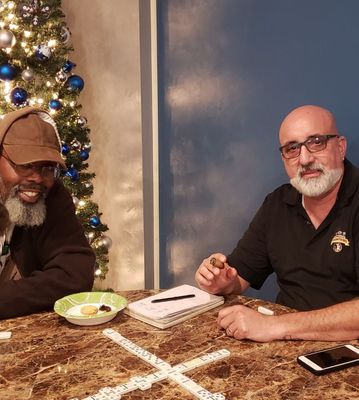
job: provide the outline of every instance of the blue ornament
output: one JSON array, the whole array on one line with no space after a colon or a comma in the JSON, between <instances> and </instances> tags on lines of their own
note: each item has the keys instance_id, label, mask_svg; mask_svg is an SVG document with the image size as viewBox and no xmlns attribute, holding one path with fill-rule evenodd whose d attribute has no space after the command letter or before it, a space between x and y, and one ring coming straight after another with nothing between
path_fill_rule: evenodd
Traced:
<instances>
[{"instance_id":1,"label":"blue ornament","mask_svg":"<svg viewBox=\"0 0 359 400\"><path fill-rule=\"evenodd\" d=\"M69 90L73 91L77 91L80 92L84 87L84 81L80 76L76 75L73 75L69 77L66 83L67 86Z\"/></svg>"},{"instance_id":2,"label":"blue ornament","mask_svg":"<svg viewBox=\"0 0 359 400\"><path fill-rule=\"evenodd\" d=\"M65 174L64 175L70 177L72 182L77 182L79 179L79 173L75 168L72 167L68 168Z\"/></svg>"},{"instance_id":3,"label":"blue ornament","mask_svg":"<svg viewBox=\"0 0 359 400\"><path fill-rule=\"evenodd\" d=\"M10 92L10 98L12 103L17 106L25 105L26 101L27 101L28 93L24 89L17 87Z\"/></svg>"},{"instance_id":4,"label":"blue ornament","mask_svg":"<svg viewBox=\"0 0 359 400\"><path fill-rule=\"evenodd\" d=\"M93 228L95 228L99 226L101 222L100 223L100 218L97 216L95 215L90 218L90 226Z\"/></svg>"},{"instance_id":5,"label":"blue ornament","mask_svg":"<svg viewBox=\"0 0 359 400\"><path fill-rule=\"evenodd\" d=\"M62 108L62 102L61 104L60 100L56 99L51 99L53 100L50 100L49 104L49 108L52 110L58 111L59 110Z\"/></svg>"},{"instance_id":6,"label":"blue ornament","mask_svg":"<svg viewBox=\"0 0 359 400\"><path fill-rule=\"evenodd\" d=\"M88 159L89 157L89 153L87 151L83 150L80 152L80 158L84 161Z\"/></svg>"},{"instance_id":7,"label":"blue ornament","mask_svg":"<svg viewBox=\"0 0 359 400\"><path fill-rule=\"evenodd\" d=\"M71 71L75 66L76 68L76 64L69 60L67 60L64 65L63 64L62 70L67 73L71 72Z\"/></svg>"},{"instance_id":8,"label":"blue ornament","mask_svg":"<svg viewBox=\"0 0 359 400\"><path fill-rule=\"evenodd\" d=\"M70 147L68 146L69 145L63 142L61 148L61 152L63 155L67 155L70 151Z\"/></svg>"},{"instance_id":9,"label":"blue ornament","mask_svg":"<svg viewBox=\"0 0 359 400\"><path fill-rule=\"evenodd\" d=\"M49 47L45 45L40 45L36 48L35 53L35 55L37 59L41 61L48 61L51 55L51 51Z\"/></svg>"},{"instance_id":10,"label":"blue ornament","mask_svg":"<svg viewBox=\"0 0 359 400\"><path fill-rule=\"evenodd\" d=\"M0 65L0 80L4 81L8 81L12 80L16 77L17 73L17 69L12 64L8 63L5 63Z\"/></svg>"}]
</instances>

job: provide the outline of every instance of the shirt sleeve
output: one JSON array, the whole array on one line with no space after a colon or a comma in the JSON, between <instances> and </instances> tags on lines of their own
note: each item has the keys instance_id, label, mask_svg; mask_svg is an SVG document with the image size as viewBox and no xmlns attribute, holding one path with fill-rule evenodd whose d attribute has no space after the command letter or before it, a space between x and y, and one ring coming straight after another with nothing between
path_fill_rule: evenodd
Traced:
<instances>
[{"instance_id":1,"label":"shirt sleeve","mask_svg":"<svg viewBox=\"0 0 359 400\"><path fill-rule=\"evenodd\" d=\"M0 283L0 318L10 318L50 309L53 307L55 301L64 296L78 292L91 290L94 279L95 256L84 234L83 228L75 213L75 208L70 194L60 183L56 183L50 192L46 202L46 218L44 224L38 227L30 228L16 227L11 240L11 256L15 262L22 276L19 280L8 281Z\"/></svg>"},{"instance_id":2,"label":"shirt sleeve","mask_svg":"<svg viewBox=\"0 0 359 400\"><path fill-rule=\"evenodd\" d=\"M266 279L273 271L268 255L267 242L266 227L268 223L268 201L269 203L268 196L267 197L250 224L247 230L237 244L235 248L227 258L229 265L237 269L238 274L243 278L250 283L251 287L255 289L260 289Z\"/></svg>"}]
</instances>

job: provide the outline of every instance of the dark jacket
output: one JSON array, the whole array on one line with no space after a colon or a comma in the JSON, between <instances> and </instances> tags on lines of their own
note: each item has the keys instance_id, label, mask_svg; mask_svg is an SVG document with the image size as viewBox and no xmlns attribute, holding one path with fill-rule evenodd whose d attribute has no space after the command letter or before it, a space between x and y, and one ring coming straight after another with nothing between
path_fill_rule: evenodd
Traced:
<instances>
[{"instance_id":1,"label":"dark jacket","mask_svg":"<svg viewBox=\"0 0 359 400\"><path fill-rule=\"evenodd\" d=\"M15 227L10 244L11 257L15 262L23 278L17 280L13 280L0 283L0 318L9 318L33 313L52 308L56 300L66 295L78 292L91 290L93 284L95 256L86 238L82 227L75 213L75 208L70 194L60 182L56 182L50 191L46 201L46 219L42 225L34 228Z\"/></svg>"}]
</instances>

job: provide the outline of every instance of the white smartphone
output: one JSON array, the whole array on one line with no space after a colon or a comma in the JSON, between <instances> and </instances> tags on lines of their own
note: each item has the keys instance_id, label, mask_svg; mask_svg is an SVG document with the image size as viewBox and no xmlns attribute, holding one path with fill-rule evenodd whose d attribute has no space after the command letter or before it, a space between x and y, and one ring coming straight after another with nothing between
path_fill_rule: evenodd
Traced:
<instances>
[{"instance_id":1,"label":"white smartphone","mask_svg":"<svg viewBox=\"0 0 359 400\"><path fill-rule=\"evenodd\" d=\"M353 345L347 344L346 345L342 345L302 355L297 358L298 363L316 375L320 375L328 373L332 371L338 370L359 364L359 349Z\"/></svg>"}]
</instances>

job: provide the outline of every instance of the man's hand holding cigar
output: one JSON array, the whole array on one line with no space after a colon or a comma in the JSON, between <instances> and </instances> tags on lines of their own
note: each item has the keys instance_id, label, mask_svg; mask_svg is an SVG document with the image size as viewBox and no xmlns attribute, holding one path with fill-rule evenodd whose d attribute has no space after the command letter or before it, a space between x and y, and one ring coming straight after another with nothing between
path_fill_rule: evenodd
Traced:
<instances>
[{"instance_id":1,"label":"man's hand holding cigar","mask_svg":"<svg viewBox=\"0 0 359 400\"><path fill-rule=\"evenodd\" d=\"M219 294L240 293L249 286L248 282L239 277L235 268L228 265L226 256L220 253L216 253L203 260L196 272L195 277L197 283L200 288L212 294Z\"/></svg>"},{"instance_id":2,"label":"man's hand holding cigar","mask_svg":"<svg viewBox=\"0 0 359 400\"><path fill-rule=\"evenodd\" d=\"M211 257L213 258L210 258L210 263L213 267L217 267L217 268L221 269L225 268L225 264L221 261L215 258L215 257Z\"/></svg>"}]
</instances>

